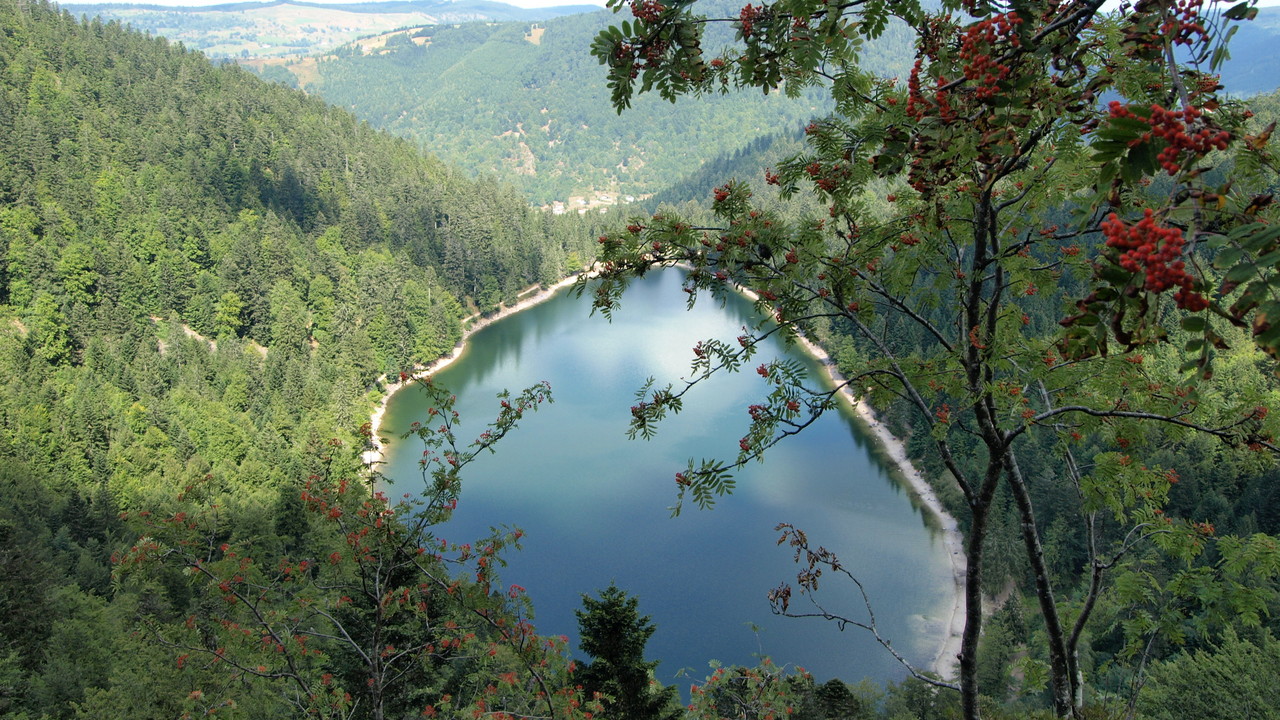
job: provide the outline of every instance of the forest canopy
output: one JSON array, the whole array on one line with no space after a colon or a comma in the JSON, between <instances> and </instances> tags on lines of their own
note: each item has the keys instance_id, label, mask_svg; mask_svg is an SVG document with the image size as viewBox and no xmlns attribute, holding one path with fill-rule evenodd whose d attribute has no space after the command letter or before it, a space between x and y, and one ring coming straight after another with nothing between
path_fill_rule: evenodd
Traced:
<instances>
[{"instance_id":1,"label":"forest canopy","mask_svg":"<svg viewBox=\"0 0 1280 720\"><path fill-rule=\"evenodd\" d=\"M198 499L221 507L218 544L234 541L242 553L310 554L333 539L334 528L313 522L301 498L305 482L334 465L352 473L367 438L359 433L383 387L379 378L437 359L459 342L463 317L492 309L525 289L580 269L593 250L591 217L554 217L534 211L510 188L491 178L474 180L334 107L114 23L80 22L45 2L0 3L0 521L0 582L5 610L0 632L0 712L14 717L174 717L234 700L254 718L285 714L278 694L249 688L212 698L221 682L234 687L245 679L197 669L150 631L183 620L204 600L185 574L173 569L139 582L112 580L113 560L127 555L152 518L193 512Z\"/></svg>"}]
</instances>

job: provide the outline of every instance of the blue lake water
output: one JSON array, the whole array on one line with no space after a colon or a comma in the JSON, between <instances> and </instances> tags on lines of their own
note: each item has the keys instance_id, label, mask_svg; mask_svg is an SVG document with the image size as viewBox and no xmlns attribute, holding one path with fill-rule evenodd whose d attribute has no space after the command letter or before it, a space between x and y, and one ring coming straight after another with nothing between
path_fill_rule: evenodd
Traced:
<instances>
[{"instance_id":1,"label":"blue lake water","mask_svg":"<svg viewBox=\"0 0 1280 720\"><path fill-rule=\"evenodd\" d=\"M719 377L687 396L685 411L664 423L654 441L626 439L633 393L651 374L663 383L687 375L695 342L714 336L731 342L754 317L751 304L735 296L724 308L707 299L687 313L678 271L653 274L630 289L612 321L588 314L588 301L563 294L475 333L463 358L436 374L436 382L459 395L460 438L478 435L497 412L496 392L549 380L556 402L525 418L520 428L464 471L461 499L455 516L438 534L458 543L482 537L491 526L510 525L524 529L523 551L509 553L501 581L523 585L534 602L539 632L576 637L581 596L615 584L640 597L640 608L658 627L647 648L648 658L661 660L657 678L683 687L708 675L708 661L752 665L765 653L777 663L804 666L820 680L901 679L906 671L865 632L819 620L778 617L770 613L766 592L797 574L790 547L776 545L780 521L802 528L813 543L835 551L868 589L882 633L910 660L925 666L937 652L953 598L949 561L932 520L888 472L879 452L852 414L834 412L771 451L765 463L755 463L737 473L738 489L707 512L688 504L680 517L669 516L677 491L673 476L692 457L733 458L750 422L746 407L769 391L754 371ZM415 439L398 440L398 434L426 414L421 394L411 387L391 398L380 435L391 438L383 470L397 493L422 487L417 462L423 448ZM821 600L827 608L863 620L867 616L852 584L832 574L823 578ZM759 362L784 355L806 359L816 379L821 370L800 351L778 342L762 347ZM810 607L796 594L792 610Z\"/></svg>"}]
</instances>

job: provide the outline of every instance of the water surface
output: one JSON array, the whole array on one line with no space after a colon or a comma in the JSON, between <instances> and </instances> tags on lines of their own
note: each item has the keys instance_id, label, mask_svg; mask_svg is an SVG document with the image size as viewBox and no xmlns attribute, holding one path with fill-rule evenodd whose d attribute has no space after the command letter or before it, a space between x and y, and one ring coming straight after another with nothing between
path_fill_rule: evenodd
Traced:
<instances>
[{"instance_id":1,"label":"water surface","mask_svg":"<svg viewBox=\"0 0 1280 720\"><path fill-rule=\"evenodd\" d=\"M492 526L513 525L525 530L524 550L509 554L502 582L524 585L535 603L539 632L575 636L581 597L613 583L640 597L640 608L658 627L648 646L647 657L660 660L658 679L671 684L682 669L699 681L713 658L725 664L755 664L762 653L779 663L802 665L820 679L901 679L904 669L864 632L816 619L790 619L770 614L767 590L796 576L790 548L777 545L776 524L787 521L805 530L813 544L833 550L867 587L883 634L910 660L925 666L937 651L952 602L950 567L941 538L886 469L857 419L834 412L737 474L738 490L707 512L688 505L680 518L669 517L675 494L674 474L692 457L734 457L750 422L746 408L769 391L754 371L719 377L687 396L685 411L665 423L654 441L626 440L632 393L650 376L672 382L687 373L696 341L714 336L731 342L753 318L751 304L734 297L724 309L707 299L686 313L678 271L653 274L629 290L612 322L588 314L588 302L563 294L475 333L464 356L435 377L459 396L460 438L477 435L496 414L495 393L549 380L556 398L500 443L498 454L481 457L466 469L457 515L438 534L458 543L479 538ZM398 492L420 488L420 444L412 439L390 443L384 470ZM426 415L421 394L413 387L392 397L380 433L391 438ZM823 578L821 601L829 609L863 621L867 616L853 586L835 575ZM800 351L777 342L763 347L759 361L781 356L804 358L817 378L820 369ZM797 594L792 610L812 609Z\"/></svg>"}]
</instances>

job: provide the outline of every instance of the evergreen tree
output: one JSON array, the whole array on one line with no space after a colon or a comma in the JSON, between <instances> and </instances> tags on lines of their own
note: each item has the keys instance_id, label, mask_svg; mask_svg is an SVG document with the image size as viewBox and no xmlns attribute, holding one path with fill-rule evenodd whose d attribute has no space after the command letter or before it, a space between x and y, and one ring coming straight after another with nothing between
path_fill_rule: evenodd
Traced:
<instances>
[{"instance_id":1,"label":"evergreen tree","mask_svg":"<svg viewBox=\"0 0 1280 720\"><path fill-rule=\"evenodd\" d=\"M652 676L659 662L644 660L645 645L656 629L647 615L641 616L637 609L639 600L612 584L600 593L598 599L583 595L583 610L576 611L581 635L580 647L594 659L579 674L587 697L599 692L609 720L656 720L678 717L679 709L675 702L675 687L662 686Z\"/></svg>"}]
</instances>

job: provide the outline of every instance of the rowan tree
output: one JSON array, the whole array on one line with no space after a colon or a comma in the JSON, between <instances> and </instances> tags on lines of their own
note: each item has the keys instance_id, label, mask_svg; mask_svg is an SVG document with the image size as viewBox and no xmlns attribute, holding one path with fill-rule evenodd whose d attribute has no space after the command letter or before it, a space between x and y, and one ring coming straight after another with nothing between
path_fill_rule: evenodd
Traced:
<instances>
[{"instance_id":1,"label":"rowan tree","mask_svg":"<svg viewBox=\"0 0 1280 720\"><path fill-rule=\"evenodd\" d=\"M1220 538L1208 521L1168 517L1162 507L1177 473L1143 463L1135 438L1169 443L1193 433L1214 437L1233 447L1275 454L1274 379L1266 372L1223 394L1212 380L1227 351L1255 366L1268 366L1280 348L1280 306L1275 295L1280 239L1265 178L1277 170L1267 128L1248 129L1248 108L1224 94L1215 73L1234 25L1256 13L1249 1L1227 7L1200 0L1141 0L1104 13L1102 0L946 0L935 10L912 0L783 0L743 6L736 17L702 17L697 1L611 0L610 7L635 16L599 34L592 51L606 68L614 105L621 113L636 93L653 90L670 99L745 87L792 93L817 84L829 90L837 111L805 128L807 151L763 173L782 198L806 197L827 210L814 218L785 215L756 200L747 182L728 180L710 198L715 221L700 226L665 210L600 238L600 278L578 284L607 315L631 279L655 267L684 265L689 299L749 291L765 319L735 339L706 339L694 347L690 378L678 386L646 386L632 413L632 433L646 436L706 376L749 366L761 337L829 331L854 337L860 361L837 388L817 387L791 362L760 363L765 398L748 409L753 422L736 459L693 461L675 476L679 496L705 508L733 487L731 472L832 407L844 387L882 407L898 402L913 410L913 432L928 436L932 461L958 496L966 536L965 625L956 682L911 669L923 681L960 691L965 718L979 717L979 645L986 550L997 492L1011 497L1043 631L1042 650L1054 713L1078 716L1086 700L1079 644L1113 570L1123 568L1128 589L1160 607L1137 611L1122 623L1135 655L1157 635L1178 639L1178 622L1233 611L1255 622L1280 568L1280 544L1270 537ZM1080 506L1078 534L1088 553L1083 589L1069 598L1050 573L1025 465L1048 451L1055 456L1048 468ZM814 595L823 574L848 574L838 558L792 527L779 527L801 565L799 593L815 604L798 610L789 584L770 593L777 611L875 628L874 619L843 617L825 610ZM892 23L903 23L916 34L915 64L906 78L881 77L859 64L860 48ZM1133 549L1153 546L1186 562L1182 569L1160 578L1134 564ZM738 43L710 54L700 43L710 22L734 23ZM1077 458L1086 439L1104 450Z\"/></svg>"},{"instance_id":2,"label":"rowan tree","mask_svg":"<svg viewBox=\"0 0 1280 720\"><path fill-rule=\"evenodd\" d=\"M187 488L173 513L139 518L147 532L117 558L117 577L158 598L143 607L140 620L158 642L172 650L177 668L222 669L235 680L268 687L298 713L318 717L490 716L575 718L595 708L572 683L565 639L539 637L529 620L531 607L520 586L501 587L496 574L504 548L518 543L521 531L504 529L473 543L452 543L437 534L456 506L461 484L459 473L479 452L488 451L527 414L552 399L545 383L501 398L498 416L470 446L461 447L455 435L454 397L428 380L422 384L429 397L428 421L414 424L409 433L423 439L425 492L392 501L384 492L384 482L358 457L362 449L331 442L320 470L297 491L306 514L306 540L287 554L271 555L272 544L234 527L230 497L213 477ZM216 692L200 690L189 699L205 710L235 703L233 684ZM185 604L178 590L159 593L157 580L191 595Z\"/></svg>"}]
</instances>

